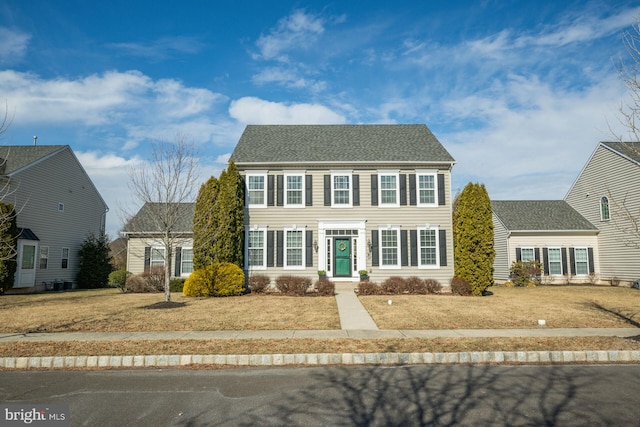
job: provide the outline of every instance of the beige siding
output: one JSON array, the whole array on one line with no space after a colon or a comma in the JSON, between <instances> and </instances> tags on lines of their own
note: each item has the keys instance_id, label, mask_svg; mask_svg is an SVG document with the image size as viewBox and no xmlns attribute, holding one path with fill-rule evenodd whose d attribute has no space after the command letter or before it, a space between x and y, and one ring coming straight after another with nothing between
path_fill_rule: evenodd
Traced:
<instances>
[{"instance_id":1,"label":"beige siding","mask_svg":"<svg viewBox=\"0 0 640 427\"><path fill-rule=\"evenodd\" d=\"M398 270L387 270L371 266L371 254L366 257L366 269L370 271L371 280L380 281L392 275L410 276L415 275L425 278L433 278L438 280L444 285L448 285L453 273L453 249L451 209L451 195L450 172L444 169L437 172L445 175L445 205L432 207L409 206L409 175L415 173L415 169L400 169L399 174L407 174L407 206L391 207L371 206L371 175L380 173L378 169L370 168L349 169L341 167L336 170L350 170L359 176L360 205L347 208L324 206L324 176L332 172L328 169L305 170L304 174L313 176L313 205L299 208L290 208L282 206L275 206L264 208L249 208L246 223L252 226L266 226L270 230L279 230L292 225L302 226L312 231L314 240L318 240L318 221L366 221L366 239L371 240L371 230L378 230L379 226L399 225L402 230L411 230L426 224L439 225L440 229L446 230L447 266L436 269L421 269L417 267L403 267ZM273 277L283 274L297 274L315 278L318 268L318 253L314 252L313 267L308 267L303 270L292 270L274 267L268 269L268 274ZM269 175L284 175L283 170L268 170ZM354 277L358 276L356 270Z\"/></svg>"},{"instance_id":2,"label":"beige siding","mask_svg":"<svg viewBox=\"0 0 640 427\"><path fill-rule=\"evenodd\" d=\"M600 274L602 279L609 280L614 277L629 281L640 278L640 249L635 248L625 245L625 236L634 236L629 233L625 233L622 229L629 226L629 222L625 221L623 209L619 206L624 202L629 210L634 213L635 218L639 219L640 205L640 166L612 152L606 148L599 145L592 157L581 173L565 198L569 204L600 230L598 239L599 249ZM603 195L610 199L611 221L602 221L600 215L600 200ZM635 235L635 243L640 246L640 236Z\"/></svg>"},{"instance_id":3,"label":"beige siding","mask_svg":"<svg viewBox=\"0 0 640 427\"><path fill-rule=\"evenodd\" d=\"M74 282L78 271L78 252L83 241L90 232L99 235L107 208L97 191L70 149L66 148L50 157L46 158L15 174L11 179L11 186L13 193L3 200L8 203L14 203L18 211L17 223L18 227L29 228L37 235L39 248L43 246L50 248L47 269L36 268L36 284L40 285L44 281L50 282L55 279ZM66 269L61 268L62 248L69 248L69 263ZM59 204L64 204L64 211L59 211ZM38 265L38 253L35 264Z\"/></svg>"},{"instance_id":4,"label":"beige siding","mask_svg":"<svg viewBox=\"0 0 640 427\"><path fill-rule=\"evenodd\" d=\"M492 214L494 229L494 247L495 251L494 268L494 278L498 281L506 281L509 277L509 268L510 264L508 254L508 241L509 235L508 231L495 214Z\"/></svg>"},{"instance_id":5,"label":"beige siding","mask_svg":"<svg viewBox=\"0 0 640 427\"><path fill-rule=\"evenodd\" d=\"M144 272L145 266L145 247L164 247L163 243L158 239L153 237L131 237L128 239L127 254L127 265L126 269L133 274L140 274ZM178 238L173 245L172 264L171 268L172 276L175 274L175 266L177 253L175 248L192 248L193 244L193 240L190 238Z\"/></svg>"}]
</instances>

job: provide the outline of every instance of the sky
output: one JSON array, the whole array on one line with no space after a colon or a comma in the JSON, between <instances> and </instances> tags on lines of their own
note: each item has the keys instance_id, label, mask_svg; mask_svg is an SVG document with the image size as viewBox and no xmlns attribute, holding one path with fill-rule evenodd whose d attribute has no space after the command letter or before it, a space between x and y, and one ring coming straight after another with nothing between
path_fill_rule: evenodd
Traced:
<instances>
[{"instance_id":1,"label":"sky","mask_svg":"<svg viewBox=\"0 0 640 427\"><path fill-rule=\"evenodd\" d=\"M425 123L456 160L452 173L454 195L469 182L485 183L491 199L562 199L597 145L622 132L618 110L629 96L616 71L620 60L627 56L622 39L640 15L640 2L608 0L580 1L459 1L398 0L394 1L288 1L236 0L161 2L149 0L96 2L61 0L3 0L0 4L0 101L13 119L0 144L31 145L35 135L39 145L69 144L109 206L107 231L112 239L117 237L126 213L135 212L140 205L129 189L129 171L150 160L151 144L186 139L199 152L201 181L221 174L246 124L334 124Z\"/></svg>"}]
</instances>

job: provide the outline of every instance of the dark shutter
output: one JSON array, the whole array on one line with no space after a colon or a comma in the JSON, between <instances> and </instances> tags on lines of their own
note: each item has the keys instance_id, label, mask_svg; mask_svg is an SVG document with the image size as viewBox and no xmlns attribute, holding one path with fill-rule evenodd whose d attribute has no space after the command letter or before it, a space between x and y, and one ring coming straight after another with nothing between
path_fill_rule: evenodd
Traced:
<instances>
[{"instance_id":1,"label":"dark shutter","mask_svg":"<svg viewBox=\"0 0 640 427\"><path fill-rule=\"evenodd\" d=\"M576 275L575 261L575 250L572 246L570 249L569 247L569 252L570 258L569 256L570 262L571 274L574 275Z\"/></svg>"},{"instance_id":2,"label":"dark shutter","mask_svg":"<svg viewBox=\"0 0 640 427\"><path fill-rule=\"evenodd\" d=\"M418 243L417 230L410 230L410 250L411 266L417 266L418 264Z\"/></svg>"},{"instance_id":3,"label":"dark shutter","mask_svg":"<svg viewBox=\"0 0 640 427\"><path fill-rule=\"evenodd\" d=\"M548 248L544 247L546 248L543 248L543 258L544 268L543 266L544 271L544 275L549 275L549 265L548 252Z\"/></svg>"},{"instance_id":4,"label":"dark shutter","mask_svg":"<svg viewBox=\"0 0 640 427\"><path fill-rule=\"evenodd\" d=\"M272 175L268 175L267 178L267 205L270 206L274 206L274 176Z\"/></svg>"},{"instance_id":5,"label":"dark shutter","mask_svg":"<svg viewBox=\"0 0 640 427\"><path fill-rule=\"evenodd\" d=\"M540 261L540 252L539 248L534 248L534 257L535 261L541 262Z\"/></svg>"},{"instance_id":6,"label":"dark shutter","mask_svg":"<svg viewBox=\"0 0 640 427\"><path fill-rule=\"evenodd\" d=\"M568 274L567 263L567 259L566 250L565 248L561 248L562 268L562 270L563 274L567 275Z\"/></svg>"},{"instance_id":7,"label":"dark shutter","mask_svg":"<svg viewBox=\"0 0 640 427\"><path fill-rule=\"evenodd\" d=\"M378 237L378 231L376 230L372 230L371 235L372 250L371 256L372 254L372 266L379 266L379 258Z\"/></svg>"},{"instance_id":8,"label":"dark shutter","mask_svg":"<svg viewBox=\"0 0 640 427\"><path fill-rule=\"evenodd\" d=\"M407 205L406 184L406 174L400 174L399 177L400 183L399 187L400 193L399 202L400 200L400 205L404 206Z\"/></svg>"},{"instance_id":9,"label":"dark shutter","mask_svg":"<svg viewBox=\"0 0 640 427\"><path fill-rule=\"evenodd\" d=\"M277 206L283 206L284 204L284 177L283 175L279 175L276 177L277 181L276 198L276 202Z\"/></svg>"},{"instance_id":10,"label":"dark shutter","mask_svg":"<svg viewBox=\"0 0 640 427\"><path fill-rule=\"evenodd\" d=\"M437 176L438 198L438 205L445 205L445 175L443 174L438 174Z\"/></svg>"},{"instance_id":11,"label":"dark shutter","mask_svg":"<svg viewBox=\"0 0 640 427\"><path fill-rule=\"evenodd\" d=\"M181 252L182 248L180 247L176 247L176 251L175 268L175 277L180 277L181 273Z\"/></svg>"},{"instance_id":12,"label":"dark shutter","mask_svg":"<svg viewBox=\"0 0 640 427\"><path fill-rule=\"evenodd\" d=\"M373 206L377 206L378 204L378 175L376 174L372 174L371 177L371 205Z\"/></svg>"},{"instance_id":13,"label":"dark shutter","mask_svg":"<svg viewBox=\"0 0 640 427\"><path fill-rule=\"evenodd\" d=\"M331 206L331 175L324 175L324 206Z\"/></svg>"},{"instance_id":14,"label":"dark shutter","mask_svg":"<svg viewBox=\"0 0 640 427\"><path fill-rule=\"evenodd\" d=\"M151 260L151 247L145 247L144 252L144 272L149 272Z\"/></svg>"},{"instance_id":15,"label":"dark shutter","mask_svg":"<svg viewBox=\"0 0 640 427\"><path fill-rule=\"evenodd\" d=\"M313 192L312 176L310 175L306 175L305 178L305 205L308 206L312 206Z\"/></svg>"},{"instance_id":16,"label":"dark shutter","mask_svg":"<svg viewBox=\"0 0 640 427\"><path fill-rule=\"evenodd\" d=\"M360 205L359 180L359 176L358 174L354 174L352 175L353 187L353 196L352 205L354 206L358 206Z\"/></svg>"},{"instance_id":17,"label":"dark shutter","mask_svg":"<svg viewBox=\"0 0 640 427\"><path fill-rule=\"evenodd\" d=\"M441 229L440 231L439 229L439 248L440 266L447 266L447 251L446 234L446 230Z\"/></svg>"},{"instance_id":18,"label":"dark shutter","mask_svg":"<svg viewBox=\"0 0 640 427\"><path fill-rule=\"evenodd\" d=\"M306 233L305 241L306 251L306 258L305 263L306 261L306 267L312 267L313 265L313 231L307 230Z\"/></svg>"},{"instance_id":19,"label":"dark shutter","mask_svg":"<svg viewBox=\"0 0 640 427\"><path fill-rule=\"evenodd\" d=\"M516 250L516 260L517 262L521 261L521 248L517 247Z\"/></svg>"},{"instance_id":20,"label":"dark shutter","mask_svg":"<svg viewBox=\"0 0 640 427\"><path fill-rule=\"evenodd\" d=\"M414 207L417 203L417 195L416 180L416 176L415 174L411 174L410 176L409 174L409 204Z\"/></svg>"},{"instance_id":21,"label":"dark shutter","mask_svg":"<svg viewBox=\"0 0 640 427\"><path fill-rule=\"evenodd\" d=\"M278 230L277 232L276 230L276 267L282 267L283 265L283 253L284 237L284 233L282 230Z\"/></svg>"},{"instance_id":22,"label":"dark shutter","mask_svg":"<svg viewBox=\"0 0 640 427\"><path fill-rule=\"evenodd\" d=\"M588 268L589 273L595 273L594 258L593 248L588 248L588 256L589 270Z\"/></svg>"},{"instance_id":23,"label":"dark shutter","mask_svg":"<svg viewBox=\"0 0 640 427\"><path fill-rule=\"evenodd\" d=\"M273 267L274 265L274 231L267 231L267 267Z\"/></svg>"},{"instance_id":24,"label":"dark shutter","mask_svg":"<svg viewBox=\"0 0 640 427\"><path fill-rule=\"evenodd\" d=\"M407 266L409 265L408 256L408 241L407 230L401 230L400 232L401 256L401 266Z\"/></svg>"}]
</instances>

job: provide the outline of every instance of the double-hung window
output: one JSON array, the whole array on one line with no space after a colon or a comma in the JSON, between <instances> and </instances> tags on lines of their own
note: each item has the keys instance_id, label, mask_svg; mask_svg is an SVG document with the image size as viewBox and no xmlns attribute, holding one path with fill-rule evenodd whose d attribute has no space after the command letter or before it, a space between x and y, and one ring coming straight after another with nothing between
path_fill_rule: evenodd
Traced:
<instances>
[{"instance_id":1,"label":"double-hung window","mask_svg":"<svg viewBox=\"0 0 640 427\"><path fill-rule=\"evenodd\" d=\"M69 248L63 247L61 251L61 268L64 269L68 268L69 262Z\"/></svg>"},{"instance_id":2,"label":"double-hung window","mask_svg":"<svg viewBox=\"0 0 640 427\"><path fill-rule=\"evenodd\" d=\"M380 183L379 188L379 194L380 206L399 206L399 202L398 195L399 195L398 186L399 178L398 173L380 173L379 176Z\"/></svg>"},{"instance_id":3,"label":"double-hung window","mask_svg":"<svg viewBox=\"0 0 640 427\"><path fill-rule=\"evenodd\" d=\"M180 268L180 272L182 276L186 276L190 275L193 271L193 248L181 248L181 257L180 259L181 263Z\"/></svg>"},{"instance_id":4,"label":"double-hung window","mask_svg":"<svg viewBox=\"0 0 640 427\"><path fill-rule=\"evenodd\" d=\"M45 246L41 246L40 248L39 267L41 269L47 269L48 265L49 251L49 247Z\"/></svg>"},{"instance_id":5,"label":"double-hung window","mask_svg":"<svg viewBox=\"0 0 640 427\"><path fill-rule=\"evenodd\" d=\"M437 173L417 173L418 199L418 206L437 206L436 181Z\"/></svg>"},{"instance_id":6,"label":"double-hung window","mask_svg":"<svg viewBox=\"0 0 640 427\"><path fill-rule=\"evenodd\" d=\"M399 228L393 227L395 228L380 229L380 252L381 268L400 268L400 249Z\"/></svg>"},{"instance_id":7,"label":"double-hung window","mask_svg":"<svg viewBox=\"0 0 640 427\"><path fill-rule=\"evenodd\" d=\"M419 266L421 267L430 268L438 267L438 228L419 228L418 231Z\"/></svg>"},{"instance_id":8,"label":"double-hung window","mask_svg":"<svg viewBox=\"0 0 640 427\"><path fill-rule=\"evenodd\" d=\"M600 206L601 221L606 221L610 220L610 211L609 200L606 196L602 196L604 197L601 197Z\"/></svg>"},{"instance_id":9,"label":"double-hung window","mask_svg":"<svg viewBox=\"0 0 640 427\"><path fill-rule=\"evenodd\" d=\"M266 174L249 174L246 176L247 186L247 198L248 204L252 207L266 207Z\"/></svg>"},{"instance_id":10,"label":"double-hung window","mask_svg":"<svg viewBox=\"0 0 640 427\"><path fill-rule=\"evenodd\" d=\"M285 257L284 264L285 268L304 268L304 229L285 229Z\"/></svg>"},{"instance_id":11,"label":"double-hung window","mask_svg":"<svg viewBox=\"0 0 640 427\"><path fill-rule=\"evenodd\" d=\"M349 207L352 205L351 194L351 178L352 178L350 173L335 173L331 175L332 185L332 206L343 207Z\"/></svg>"},{"instance_id":12,"label":"double-hung window","mask_svg":"<svg viewBox=\"0 0 640 427\"><path fill-rule=\"evenodd\" d=\"M290 175L285 175L285 190L286 194L285 201L285 206L292 206L299 207L304 206L303 194L304 184L304 175L302 174Z\"/></svg>"},{"instance_id":13,"label":"double-hung window","mask_svg":"<svg viewBox=\"0 0 640 427\"><path fill-rule=\"evenodd\" d=\"M248 267L251 269L258 269L266 267L266 229L257 228L248 230L247 240L248 252Z\"/></svg>"},{"instance_id":14,"label":"double-hung window","mask_svg":"<svg viewBox=\"0 0 640 427\"><path fill-rule=\"evenodd\" d=\"M151 267L160 266L164 266L164 262L165 248L156 247L152 247L151 249L150 260L150 265Z\"/></svg>"},{"instance_id":15,"label":"double-hung window","mask_svg":"<svg viewBox=\"0 0 640 427\"><path fill-rule=\"evenodd\" d=\"M588 255L587 248L574 248L575 260L575 270L577 275L585 275L589 274Z\"/></svg>"},{"instance_id":16,"label":"double-hung window","mask_svg":"<svg viewBox=\"0 0 640 427\"><path fill-rule=\"evenodd\" d=\"M524 262L530 262L535 261L535 252L533 247L525 247L521 248L521 261Z\"/></svg>"},{"instance_id":17,"label":"double-hung window","mask_svg":"<svg viewBox=\"0 0 640 427\"><path fill-rule=\"evenodd\" d=\"M563 275L562 266L562 261L561 248L548 248L547 252L549 271L549 275Z\"/></svg>"}]
</instances>

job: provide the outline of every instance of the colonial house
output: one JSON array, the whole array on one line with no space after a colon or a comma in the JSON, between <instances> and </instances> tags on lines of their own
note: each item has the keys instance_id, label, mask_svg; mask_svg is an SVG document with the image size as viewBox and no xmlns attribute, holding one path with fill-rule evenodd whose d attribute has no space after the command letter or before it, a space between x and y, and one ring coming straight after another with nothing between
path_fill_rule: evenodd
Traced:
<instances>
[{"instance_id":1,"label":"colonial house","mask_svg":"<svg viewBox=\"0 0 640 427\"><path fill-rule=\"evenodd\" d=\"M66 145L47 146L43 145L24 146L0 146L0 176L3 202L13 204L16 210L19 233L17 244L17 269L13 288L20 291L44 290L46 286L72 286L79 268L78 252L88 234L103 235L108 207L70 147Z\"/></svg>"},{"instance_id":2,"label":"colonial house","mask_svg":"<svg viewBox=\"0 0 640 427\"><path fill-rule=\"evenodd\" d=\"M565 201L561 200L542 201L537 199L528 201L492 201L495 257L494 264L494 278L499 283L509 280L509 270L514 261L538 261L541 268L542 278L545 283L584 282L593 280L593 274L599 271L598 229Z\"/></svg>"},{"instance_id":3,"label":"colonial house","mask_svg":"<svg viewBox=\"0 0 640 427\"><path fill-rule=\"evenodd\" d=\"M355 280L364 269L373 281L381 281L391 276L417 276L439 280L446 287L453 275L451 169L455 162L453 158L425 125L248 125L242 135L230 159L235 163L246 183L245 238L245 267L249 274L256 273L266 274L273 279L280 275L297 275L317 278L317 271L324 271L329 278L336 281Z\"/></svg>"},{"instance_id":4,"label":"colonial house","mask_svg":"<svg viewBox=\"0 0 640 427\"><path fill-rule=\"evenodd\" d=\"M565 200L578 212L598 228L599 272L600 279L604 281L618 280L630 282L640 278L640 143L612 142L600 142L566 195Z\"/></svg>"},{"instance_id":5,"label":"colonial house","mask_svg":"<svg viewBox=\"0 0 640 427\"><path fill-rule=\"evenodd\" d=\"M127 261L126 270L134 274L140 274L148 271L153 267L164 266L166 249L163 239L164 230L158 222L157 210L162 208L162 204L156 203L145 203L141 208L124 226L123 233L127 240ZM188 277L193 270L193 227L194 203L178 203L173 205L175 212L176 223L170 235L172 251L171 256L171 265L172 277Z\"/></svg>"}]
</instances>

